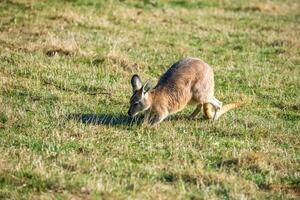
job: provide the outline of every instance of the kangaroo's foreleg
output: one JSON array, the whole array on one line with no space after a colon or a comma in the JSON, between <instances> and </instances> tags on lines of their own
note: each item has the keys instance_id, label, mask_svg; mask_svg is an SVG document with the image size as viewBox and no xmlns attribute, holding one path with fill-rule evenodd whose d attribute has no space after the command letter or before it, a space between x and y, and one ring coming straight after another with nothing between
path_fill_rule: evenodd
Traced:
<instances>
[{"instance_id":1,"label":"kangaroo's foreleg","mask_svg":"<svg viewBox=\"0 0 300 200\"><path fill-rule=\"evenodd\" d=\"M199 113L201 111L202 105L201 103L199 106L198 104L195 110L194 110L192 114L188 117L189 120L193 120Z\"/></svg>"},{"instance_id":2,"label":"kangaroo's foreleg","mask_svg":"<svg viewBox=\"0 0 300 200\"><path fill-rule=\"evenodd\" d=\"M150 125L150 126L154 126L158 124L164 120L168 115L168 113L167 112L163 113L149 112L149 114L148 112L144 122Z\"/></svg>"}]
</instances>

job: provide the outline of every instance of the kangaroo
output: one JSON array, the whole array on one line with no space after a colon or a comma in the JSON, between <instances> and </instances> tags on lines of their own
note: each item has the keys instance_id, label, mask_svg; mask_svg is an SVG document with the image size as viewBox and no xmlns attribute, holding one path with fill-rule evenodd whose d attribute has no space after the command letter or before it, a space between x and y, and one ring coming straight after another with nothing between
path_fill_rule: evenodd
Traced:
<instances>
[{"instance_id":1,"label":"kangaroo","mask_svg":"<svg viewBox=\"0 0 300 200\"><path fill-rule=\"evenodd\" d=\"M160 78L156 86L152 90L148 80L143 86L139 75L133 75L131 79L131 83L133 91L133 94L130 100L130 107L128 111L129 116L133 117L142 112L146 111L144 122L148 123L152 126L157 124L164 120L169 115L179 112L187 105L194 105L197 107L189 117L189 119L194 119L201 110L202 106L205 115L207 119L216 120L223 114L228 111L239 106L239 103L233 103L222 106L222 102L215 98L214 93L214 76L213 69L205 62L197 58L188 57L174 63Z\"/></svg>"}]
</instances>

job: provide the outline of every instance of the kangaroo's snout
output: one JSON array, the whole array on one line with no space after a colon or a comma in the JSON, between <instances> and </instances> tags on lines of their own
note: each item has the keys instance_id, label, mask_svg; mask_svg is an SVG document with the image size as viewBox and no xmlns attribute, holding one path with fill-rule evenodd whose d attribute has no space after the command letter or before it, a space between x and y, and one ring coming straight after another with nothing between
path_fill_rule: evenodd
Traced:
<instances>
[{"instance_id":1,"label":"kangaroo's snout","mask_svg":"<svg viewBox=\"0 0 300 200\"><path fill-rule=\"evenodd\" d=\"M129 108L128 113L128 114L131 118L132 116L132 114Z\"/></svg>"},{"instance_id":2,"label":"kangaroo's snout","mask_svg":"<svg viewBox=\"0 0 300 200\"><path fill-rule=\"evenodd\" d=\"M129 112L127 112L130 117L134 117L136 114L135 112L134 114L134 110L133 112L132 107L130 107L128 111Z\"/></svg>"}]
</instances>

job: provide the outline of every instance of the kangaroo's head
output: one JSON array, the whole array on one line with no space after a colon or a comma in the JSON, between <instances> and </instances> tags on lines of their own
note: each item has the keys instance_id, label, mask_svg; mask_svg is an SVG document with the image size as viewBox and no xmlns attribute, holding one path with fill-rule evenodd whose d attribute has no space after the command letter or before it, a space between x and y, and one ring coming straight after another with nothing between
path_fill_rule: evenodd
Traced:
<instances>
[{"instance_id":1,"label":"kangaroo's head","mask_svg":"<svg viewBox=\"0 0 300 200\"><path fill-rule=\"evenodd\" d=\"M131 98L130 99L130 107L128 111L128 115L132 117L137 115L137 114L146 110L150 107L149 95L149 91L151 87L149 81L147 81L143 86L140 77L137 75L133 75L133 76L131 79L131 83L133 90L133 94Z\"/></svg>"}]
</instances>

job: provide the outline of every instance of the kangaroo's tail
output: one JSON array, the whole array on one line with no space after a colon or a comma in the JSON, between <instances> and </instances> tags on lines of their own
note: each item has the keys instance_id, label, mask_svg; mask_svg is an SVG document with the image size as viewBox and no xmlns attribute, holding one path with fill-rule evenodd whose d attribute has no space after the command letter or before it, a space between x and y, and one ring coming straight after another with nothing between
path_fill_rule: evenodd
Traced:
<instances>
[{"instance_id":1,"label":"kangaroo's tail","mask_svg":"<svg viewBox=\"0 0 300 200\"><path fill-rule=\"evenodd\" d=\"M217 113L216 119L218 118L225 113L228 112L228 111L241 106L243 104L241 103L229 103L231 104L227 104L221 107L221 108ZM203 107L204 113L207 119L213 119L215 114L215 110L211 104L207 103L208 104L204 104Z\"/></svg>"}]
</instances>

